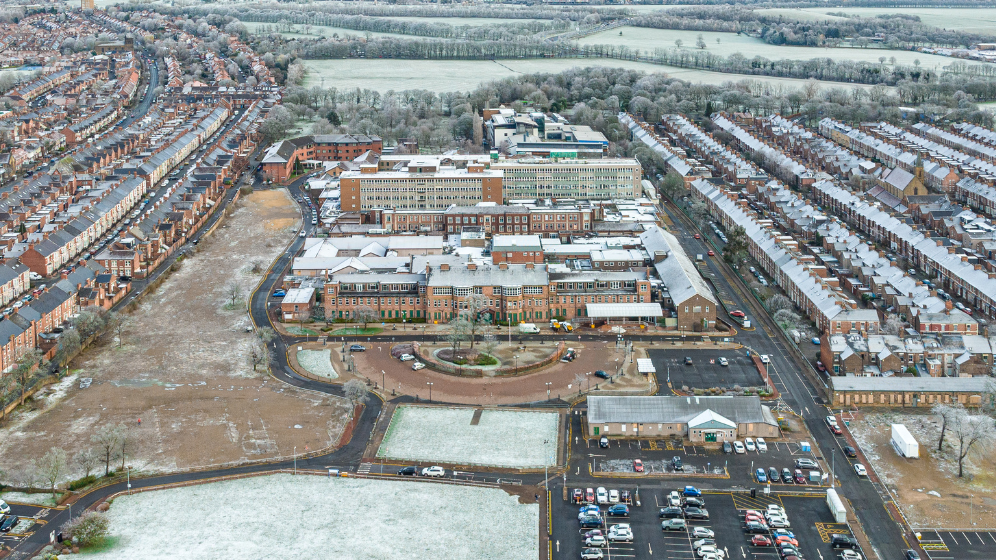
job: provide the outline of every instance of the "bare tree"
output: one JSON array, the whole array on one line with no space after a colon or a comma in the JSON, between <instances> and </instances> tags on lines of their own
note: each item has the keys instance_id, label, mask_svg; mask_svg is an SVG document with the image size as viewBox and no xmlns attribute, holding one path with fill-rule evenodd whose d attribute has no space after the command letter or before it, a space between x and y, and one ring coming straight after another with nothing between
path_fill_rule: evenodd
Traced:
<instances>
[{"instance_id":1,"label":"bare tree","mask_svg":"<svg viewBox=\"0 0 996 560\"><path fill-rule=\"evenodd\" d=\"M579 396L582 392L582 385L586 379L585 375L581 373L576 373L574 377L574 381L578 387Z\"/></svg>"},{"instance_id":2,"label":"bare tree","mask_svg":"<svg viewBox=\"0 0 996 560\"><path fill-rule=\"evenodd\" d=\"M255 339L250 342L249 351L247 355L247 359L252 367L254 372L257 371L257 367L268 363L271 358L269 348L263 340L259 339Z\"/></svg>"},{"instance_id":3,"label":"bare tree","mask_svg":"<svg viewBox=\"0 0 996 560\"><path fill-rule=\"evenodd\" d=\"M11 396L18 393L20 390L20 386L17 381L13 376L0 376L0 419L5 417L6 404Z\"/></svg>"},{"instance_id":4,"label":"bare tree","mask_svg":"<svg viewBox=\"0 0 996 560\"><path fill-rule=\"evenodd\" d=\"M887 315L882 327L882 331L886 334L891 335L899 335L905 324L896 313Z\"/></svg>"},{"instance_id":5,"label":"bare tree","mask_svg":"<svg viewBox=\"0 0 996 560\"><path fill-rule=\"evenodd\" d=\"M491 323L491 314L487 312L489 305L489 301L488 297L482 294L471 294L465 298L462 303L466 306L461 311L461 315L469 324L470 349L473 349L475 342L475 338L480 327Z\"/></svg>"},{"instance_id":6,"label":"bare tree","mask_svg":"<svg viewBox=\"0 0 996 560\"><path fill-rule=\"evenodd\" d=\"M350 401L352 405L365 403L367 390L364 382L358 379L352 379L343 385L344 396Z\"/></svg>"},{"instance_id":7,"label":"bare tree","mask_svg":"<svg viewBox=\"0 0 996 560\"><path fill-rule=\"evenodd\" d=\"M449 322L450 333L446 336L446 340L451 344L451 351L455 354L459 350L462 343L468 338L471 328L470 322L464 316L459 316Z\"/></svg>"},{"instance_id":8,"label":"bare tree","mask_svg":"<svg viewBox=\"0 0 996 560\"><path fill-rule=\"evenodd\" d=\"M946 404L938 403L932 407L932 413L941 417L941 429L936 451L941 451L949 425L954 417L964 412L962 405L959 403Z\"/></svg>"},{"instance_id":9,"label":"bare tree","mask_svg":"<svg viewBox=\"0 0 996 560\"><path fill-rule=\"evenodd\" d=\"M271 342L276 336L274 330L270 327L261 327L257 329L257 335L263 342L267 344Z\"/></svg>"},{"instance_id":10,"label":"bare tree","mask_svg":"<svg viewBox=\"0 0 996 560\"><path fill-rule=\"evenodd\" d=\"M25 353L17 362L17 364L11 374L19 392L19 404L23 404L26 393L30 385L30 381L34 374L42 355L41 351L36 348L32 348Z\"/></svg>"},{"instance_id":11,"label":"bare tree","mask_svg":"<svg viewBox=\"0 0 996 560\"><path fill-rule=\"evenodd\" d=\"M84 472L84 476L88 477L100 462L100 458L93 448L84 448L75 454L73 458L73 463Z\"/></svg>"},{"instance_id":12,"label":"bare tree","mask_svg":"<svg viewBox=\"0 0 996 560\"><path fill-rule=\"evenodd\" d=\"M105 477L110 473L109 468L110 462L117 447L121 436L118 426L110 425L104 425L95 433L91 435L91 442L97 445L99 451L105 464Z\"/></svg>"},{"instance_id":13,"label":"bare tree","mask_svg":"<svg viewBox=\"0 0 996 560\"><path fill-rule=\"evenodd\" d=\"M40 477L48 483L54 500L56 496L55 490L56 486L67 471L67 460L66 453L62 448L53 447L38 460L37 465Z\"/></svg>"},{"instance_id":14,"label":"bare tree","mask_svg":"<svg viewBox=\"0 0 996 560\"><path fill-rule=\"evenodd\" d=\"M498 338L492 325L486 325L482 331L482 346L484 353L492 357L499 344Z\"/></svg>"},{"instance_id":15,"label":"bare tree","mask_svg":"<svg viewBox=\"0 0 996 560\"><path fill-rule=\"evenodd\" d=\"M68 366L70 361L80 352L82 344L80 334L76 329L70 329L63 332L59 339L58 351L59 353L58 364Z\"/></svg>"},{"instance_id":16,"label":"bare tree","mask_svg":"<svg viewBox=\"0 0 996 560\"><path fill-rule=\"evenodd\" d=\"M106 325L115 335L118 341L118 347L120 348L122 344L123 332L126 325L126 318L119 313L115 312L109 312L106 318Z\"/></svg>"},{"instance_id":17,"label":"bare tree","mask_svg":"<svg viewBox=\"0 0 996 560\"><path fill-rule=\"evenodd\" d=\"M239 301L243 300L244 296L244 292L242 286L235 280L231 280L226 284L225 289L226 299L230 300L228 305L232 308L236 307Z\"/></svg>"},{"instance_id":18,"label":"bare tree","mask_svg":"<svg viewBox=\"0 0 996 560\"><path fill-rule=\"evenodd\" d=\"M358 306L354 311L354 321L363 323L363 329L366 330L368 323L377 319L376 312L372 307L366 305Z\"/></svg>"},{"instance_id":19,"label":"bare tree","mask_svg":"<svg viewBox=\"0 0 996 560\"><path fill-rule=\"evenodd\" d=\"M957 446L958 478L963 477L964 459L976 444L986 444L993 439L994 431L993 418L980 414L970 414L964 410L960 413L952 415L950 430Z\"/></svg>"},{"instance_id":20,"label":"bare tree","mask_svg":"<svg viewBox=\"0 0 996 560\"><path fill-rule=\"evenodd\" d=\"M776 294L767 300L767 304L770 312L774 313L783 309L790 310L793 308L793 303L789 298L781 294Z\"/></svg>"}]
</instances>

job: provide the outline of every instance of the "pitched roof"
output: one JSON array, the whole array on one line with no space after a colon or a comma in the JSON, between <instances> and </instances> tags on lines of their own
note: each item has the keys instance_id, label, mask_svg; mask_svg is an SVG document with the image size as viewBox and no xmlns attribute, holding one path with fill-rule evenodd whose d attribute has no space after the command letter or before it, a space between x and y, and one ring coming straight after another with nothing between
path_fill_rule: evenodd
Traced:
<instances>
[{"instance_id":1,"label":"pitched roof","mask_svg":"<svg viewBox=\"0 0 996 560\"><path fill-rule=\"evenodd\" d=\"M765 414L766 407L761 404L759 397L753 396L722 396L700 397L656 396L588 396L587 401L589 422L594 424L610 422L621 423L688 423L706 411L711 411L715 414L738 424L747 423L774 423L769 409Z\"/></svg>"}]
</instances>

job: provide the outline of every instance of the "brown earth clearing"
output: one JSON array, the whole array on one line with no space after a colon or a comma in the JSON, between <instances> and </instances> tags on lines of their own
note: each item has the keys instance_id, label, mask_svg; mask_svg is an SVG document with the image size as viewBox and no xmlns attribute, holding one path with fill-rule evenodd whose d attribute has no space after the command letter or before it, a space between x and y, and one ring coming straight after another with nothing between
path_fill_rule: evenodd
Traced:
<instances>
[{"instance_id":1,"label":"brown earth clearing","mask_svg":"<svg viewBox=\"0 0 996 560\"><path fill-rule=\"evenodd\" d=\"M274 380L261 370L254 372L246 353L255 336L245 330L250 324L243 301L230 307L228 284L235 280L247 296L263 276L252 271L254 261L264 268L282 252L300 225L300 214L285 190L255 192L228 209L229 215L155 292L145 295L135 311L125 314L127 324L120 342L109 334L102 343L76 360L72 376L46 390L0 429L0 467L16 485L31 460L40 457L53 445L65 449L69 456L91 445L90 435L107 424L125 424L130 438L124 462L140 472L156 472L290 456L295 445L299 453L321 449L335 444L350 414L346 401L287 386ZM80 390L79 378L93 378L91 387ZM66 478L83 475L75 466Z\"/></svg>"}]
</instances>

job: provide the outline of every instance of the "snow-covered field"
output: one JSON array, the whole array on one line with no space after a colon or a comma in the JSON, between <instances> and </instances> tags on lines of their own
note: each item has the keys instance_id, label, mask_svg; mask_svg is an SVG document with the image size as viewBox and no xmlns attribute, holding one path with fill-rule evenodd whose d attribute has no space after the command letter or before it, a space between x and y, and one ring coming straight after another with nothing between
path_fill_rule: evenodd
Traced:
<instances>
[{"instance_id":1,"label":"snow-covered field","mask_svg":"<svg viewBox=\"0 0 996 560\"><path fill-rule=\"evenodd\" d=\"M309 475L272 475L117 497L108 512L111 537L119 539L109 551L84 555L96 560L167 559L202 560L264 558L271 560L319 558L386 560L419 558L535 560L538 556L539 509L537 504L521 505L503 490L423 482L333 478Z\"/></svg>"},{"instance_id":2,"label":"snow-covered field","mask_svg":"<svg viewBox=\"0 0 996 560\"><path fill-rule=\"evenodd\" d=\"M378 451L378 457L402 460L517 468L539 468L555 465L560 414L553 412L498 410L483 410L478 425L471 425L475 409L471 407L461 408L440 408L404 405L396 409L387 433Z\"/></svg>"},{"instance_id":3,"label":"snow-covered field","mask_svg":"<svg viewBox=\"0 0 996 560\"><path fill-rule=\"evenodd\" d=\"M309 372L317 376L335 379L339 377L332 365L330 359L330 350L312 351L314 350L301 350L296 356L299 364Z\"/></svg>"},{"instance_id":4,"label":"snow-covered field","mask_svg":"<svg viewBox=\"0 0 996 560\"><path fill-rule=\"evenodd\" d=\"M55 503L51 493L34 493L12 492L5 492L0 495L0 499L9 502L50 506L54 507Z\"/></svg>"}]
</instances>

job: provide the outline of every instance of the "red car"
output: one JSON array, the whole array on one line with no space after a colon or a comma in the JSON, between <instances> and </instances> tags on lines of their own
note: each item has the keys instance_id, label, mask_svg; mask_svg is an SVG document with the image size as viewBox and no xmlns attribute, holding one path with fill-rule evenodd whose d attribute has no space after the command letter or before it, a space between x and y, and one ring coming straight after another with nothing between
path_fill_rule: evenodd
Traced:
<instances>
[{"instance_id":1,"label":"red car","mask_svg":"<svg viewBox=\"0 0 996 560\"><path fill-rule=\"evenodd\" d=\"M710 250L708 252L708 256L715 256L714 251Z\"/></svg>"},{"instance_id":2,"label":"red car","mask_svg":"<svg viewBox=\"0 0 996 560\"><path fill-rule=\"evenodd\" d=\"M642 461L638 459L634 459L633 463L634 471L640 473L644 472L644 467Z\"/></svg>"},{"instance_id":3,"label":"red car","mask_svg":"<svg viewBox=\"0 0 996 560\"><path fill-rule=\"evenodd\" d=\"M584 497L584 493L582 489L576 487L573 491L572 499L574 503L581 503Z\"/></svg>"},{"instance_id":4,"label":"red car","mask_svg":"<svg viewBox=\"0 0 996 560\"><path fill-rule=\"evenodd\" d=\"M835 435L842 435L842 431L839 425L829 425L829 428L831 432Z\"/></svg>"},{"instance_id":5,"label":"red car","mask_svg":"<svg viewBox=\"0 0 996 560\"><path fill-rule=\"evenodd\" d=\"M826 371L826 367L823 365L821 361L817 361L816 366L819 372L824 372Z\"/></svg>"},{"instance_id":6,"label":"red car","mask_svg":"<svg viewBox=\"0 0 996 560\"><path fill-rule=\"evenodd\" d=\"M805 484L806 480L805 476L800 469L794 469L794 478L796 483L801 484Z\"/></svg>"},{"instance_id":7,"label":"red car","mask_svg":"<svg viewBox=\"0 0 996 560\"><path fill-rule=\"evenodd\" d=\"M585 502L588 503L595 503L595 494L594 489L590 488L587 488L585 492Z\"/></svg>"},{"instance_id":8,"label":"red car","mask_svg":"<svg viewBox=\"0 0 996 560\"><path fill-rule=\"evenodd\" d=\"M766 523L765 519L762 516L750 514L746 514L744 519L745 523L752 521L762 523Z\"/></svg>"},{"instance_id":9,"label":"red car","mask_svg":"<svg viewBox=\"0 0 996 560\"><path fill-rule=\"evenodd\" d=\"M790 544L793 546L798 546L798 542L797 540L786 535L781 535L775 538L775 544L780 545L784 543Z\"/></svg>"},{"instance_id":10,"label":"red car","mask_svg":"<svg viewBox=\"0 0 996 560\"><path fill-rule=\"evenodd\" d=\"M755 546L772 546L772 541L768 537L761 535L756 535L751 538L751 544Z\"/></svg>"},{"instance_id":11,"label":"red car","mask_svg":"<svg viewBox=\"0 0 996 560\"><path fill-rule=\"evenodd\" d=\"M695 239L699 239L701 238L700 234L695 234L694 237Z\"/></svg>"},{"instance_id":12,"label":"red car","mask_svg":"<svg viewBox=\"0 0 996 560\"><path fill-rule=\"evenodd\" d=\"M730 316L740 318L745 318L746 316L744 312L739 310L735 310L735 311L730 312Z\"/></svg>"}]
</instances>

